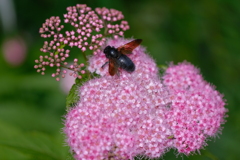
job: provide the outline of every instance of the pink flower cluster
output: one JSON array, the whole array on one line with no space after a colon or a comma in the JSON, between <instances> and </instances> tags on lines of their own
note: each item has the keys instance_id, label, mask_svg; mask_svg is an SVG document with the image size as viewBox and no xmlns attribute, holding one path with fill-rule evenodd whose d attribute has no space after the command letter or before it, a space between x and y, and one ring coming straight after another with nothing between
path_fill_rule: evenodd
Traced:
<instances>
[{"instance_id":1,"label":"pink flower cluster","mask_svg":"<svg viewBox=\"0 0 240 160\"><path fill-rule=\"evenodd\" d=\"M46 38L51 38L51 41L45 41L41 51L45 53L49 53L49 55L41 56L34 62L38 63L33 67L37 69L37 71L44 75L45 74L46 66L55 67L57 68L55 73L53 73L57 81L60 77L64 78L66 73L67 72L61 69L65 68L72 71L72 75L77 78L81 79L81 70L83 70L80 64L72 66L65 60L70 56L70 52L69 48L74 47L79 48L83 55L86 61L87 59L86 51L90 49L93 54L100 51L99 49L105 42L107 36L112 36L115 38L117 38L124 35L124 31L128 30L129 26L127 21L121 20L124 18L123 13L114 9L101 8L97 8L94 10L84 4L77 4L79 5L68 7L67 12L64 16L64 23L72 25L73 30L63 30L65 26L61 24L61 19L57 16L53 16L45 22L39 30L41 37Z\"/></svg>"},{"instance_id":2,"label":"pink flower cluster","mask_svg":"<svg viewBox=\"0 0 240 160\"><path fill-rule=\"evenodd\" d=\"M22 64L26 58L27 50L26 44L24 40L20 37L16 36L18 37L9 38L4 40L2 45L2 49L3 57L7 63L11 65L12 66L18 66Z\"/></svg>"},{"instance_id":3,"label":"pink flower cluster","mask_svg":"<svg viewBox=\"0 0 240 160\"><path fill-rule=\"evenodd\" d=\"M158 69L154 61L145 53L145 49L140 45L129 56L136 65L136 69L132 74L122 70L119 76L110 76L108 73L108 67L101 69L101 67L107 60L103 53L99 52L90 58L89 63L89 71L99 73L101 77L90 80L80 87L79 92L80 99L77 105L69 111L66 116L64 132L66 133L67 141L73 152L76 159L110 159L121 160L133 159L137 156L144 156L150 158L157 158L161 156L171 148L176 148L179 153L183 153L187 155L205 146L206 140L209 136L214 136L219 132L224 121L224 117L226 112L225 105L222 95L206 82L202 78L198 70L192 65L186 62L176 65L170 65L161 80L158 76ZM123 39L108 39L107 45L118 47L130 41Z\"/></svg>"},{"instance_id":4,"label":"pink flower cluster","mask_svg":"<svg viewBox=\"0 0 240 160\"><path fill-rule=\"evenodd\" d=\"M65 132L68 137L68 143L74 152L77 159L106 159L112 156L116 159L133 159L134 156L142 154L151 157L157 157L166 151L169 146L171 146L171 142L168 138L171 134L170 130L165 121L158 117L163 117L167 109L165 106L169 103L168 93L164 88L157 76L157 69L156 65L150 57L144 53L145 49L142 47L137 47L130 56L136 64L136 71L131 74L125 72L121 72L121 78L114 76L114 77L107 75L100 78L92 79L82 86L79 91L80 96L80 100L78 105L67 114ZM101 68L107 59L103 57L103 53L99 53L90 59L90 66L93 66L92 70ZM107 45L122 45L130 41L129 40L119 39L109 39ZM106 70L99 70L99 73L108 74ZM92 64L98 64L96 67Z\"/></svg>"},{"instance_id":5,"label":"pink flower cluster","mask_svg":"<svg viewBox=\"0 0 240 160\"><path fill-rule=\"evenodd\" d=\"M174 137L173 146L178 149L179 153L189 154L193 151L197 151L203 147L207 145L205 141L209 136L215 136L217 132L220 132L221 126L224 122L224 116L227 111L225 107L224 109L225 103L222 96L215 88L205 81L203 79L198 70L192 65L186 62L184 62L175 66L171 65L167 70L163 78L164 80L164 84L166 85L171 96L171 101L172 103L169 111L166 115L166 119L171 127Z\"/></svg>"}]
</instances>

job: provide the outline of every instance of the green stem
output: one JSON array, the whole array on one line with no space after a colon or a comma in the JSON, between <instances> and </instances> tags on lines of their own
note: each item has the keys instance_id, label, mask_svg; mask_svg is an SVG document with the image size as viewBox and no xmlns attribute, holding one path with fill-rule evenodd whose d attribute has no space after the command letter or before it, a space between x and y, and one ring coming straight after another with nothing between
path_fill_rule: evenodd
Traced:
<instances>
[{"instance_id":1,"label":"green stem","mask_svg":"<svg viewBox=\"0 0 240 160\"><path fill-rule=\"evenodd\" d=\"M88 60L86 55L85 52L82 52L84 58L86 62L86 64Z\"/></svg>"}]
</instances>

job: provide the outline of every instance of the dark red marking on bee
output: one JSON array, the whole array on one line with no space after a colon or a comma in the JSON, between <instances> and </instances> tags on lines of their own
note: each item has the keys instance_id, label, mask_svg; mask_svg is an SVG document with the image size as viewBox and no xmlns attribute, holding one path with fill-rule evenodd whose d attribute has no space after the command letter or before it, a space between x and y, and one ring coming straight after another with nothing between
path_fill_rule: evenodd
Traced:
<instances>
[{"instance_id":1,"label":"dark red marking on bee","mask_svg":"<svg viewBox=\"0 0 240 160\"><path fill-rule=\"evenodd\" d=\"M132 41L117 48L109 46L106 47L103 52L109 60L109 61L105 63L102 67L103 68L108 62L109 64L109 73L112 77L113 76L119 71L119 68L123 69L126 71L131 73L132 72L135 70L135 65L132 61L126 54L131 54L134 49L139 46L142 41L142 39L136 39Z\"/></svg>"}]
</instances>

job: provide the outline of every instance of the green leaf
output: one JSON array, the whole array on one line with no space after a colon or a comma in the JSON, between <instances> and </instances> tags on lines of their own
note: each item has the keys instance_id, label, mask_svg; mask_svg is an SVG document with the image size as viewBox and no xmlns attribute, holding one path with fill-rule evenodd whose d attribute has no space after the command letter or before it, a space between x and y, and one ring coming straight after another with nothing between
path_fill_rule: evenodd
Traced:
<instances>
[{"instance_id":1,"label":"green leaf","mask_svg":"<svg viewBox=\"0 0 240 160\"><path fill-rule=\"evenodd\" d=\"M71 107L72 107L76 105L80 98L79 95L78 90L79 92L79 87L85 82L88 80L89 80L89 78L88 74L84 74L81 79L77 78L75 80L75 84L72 85L74 86L72 86L66 99L66 107L68 111Z\"/></svg>"},{"instance_id":2,"label":"green leaf","mask_svg":"<svg viewBox=\"0 0 240 160\"><path fill-rule=\"evenodd\" d=\"M17 159L18 160L22 159L27 160L64 160L69 156L68 153L68 147L63 147L63 136L60 132L55 135L51 136L46 134L42 132L34 131L28 132L30 131L23 131L19 128L17 126L13 126L3 122L4 121L0 120L0 159L9 160Z\"/></svg>"},{"instance_id":3,"label":"green leaf","mask_svg":"<svg viewBox=\"0 0 240 160\"><path fill-rule=\"evenodd\" d=\"M162 76L165 72L167 68L167 66L165 65L158 65L157 66L159 69L160 76L161 74Z\"/></svg>"}]
</instances>

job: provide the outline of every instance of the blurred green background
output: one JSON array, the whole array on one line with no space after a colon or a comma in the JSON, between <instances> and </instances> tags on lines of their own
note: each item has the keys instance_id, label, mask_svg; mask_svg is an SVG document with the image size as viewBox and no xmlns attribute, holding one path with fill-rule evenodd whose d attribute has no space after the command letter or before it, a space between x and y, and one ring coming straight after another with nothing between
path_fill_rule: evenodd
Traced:
<instances>
[{"instance_id":1,"label":"blurred green background","mask_svg":"<svg viewBox=\"0 0 240 160\"><path fill-rule=\"evenodd\" d=\"M158 64L167 64L172 61L176 64L185 60L189 61L200 69L205 79L216 86L217 90L224 94L227 101L227 108L229 109L227 121L224 127L222 134L208 142L208 146L201 150L201 155L186 156L180 155L176 158L176 151L172 150L162 157L166 160L172 159L211 160L236 160L240 158L240 151L239 147L240 141L240 107L238 107L240 99L240 7L240 1L236 0L223 0L181 1L141 0L135 1L121 0L24 0L19 1L1 0L0 3L0 80L0 160L18 160L22 159L31 160L46 160L51 159L60 160L72 159L64 142L64 137L61 130L65 112L65 99L66 95L60 87L60 82L56 82L54 78L51 78L51 70L47 69L45 76L42 76L33 69L34 61L42 53L38 50L42 47L44 39L40 38L38 31L44 21L51 16L61 16L66 12L65 8L79 3L86 4L92 8L101 7L113 8L122 11L130 25L130 29L125 33L125 37L141 38L149 53L156 60ZM9 49L18 55L14 54L5 50Z\"/></svg>"}]
</instances>

